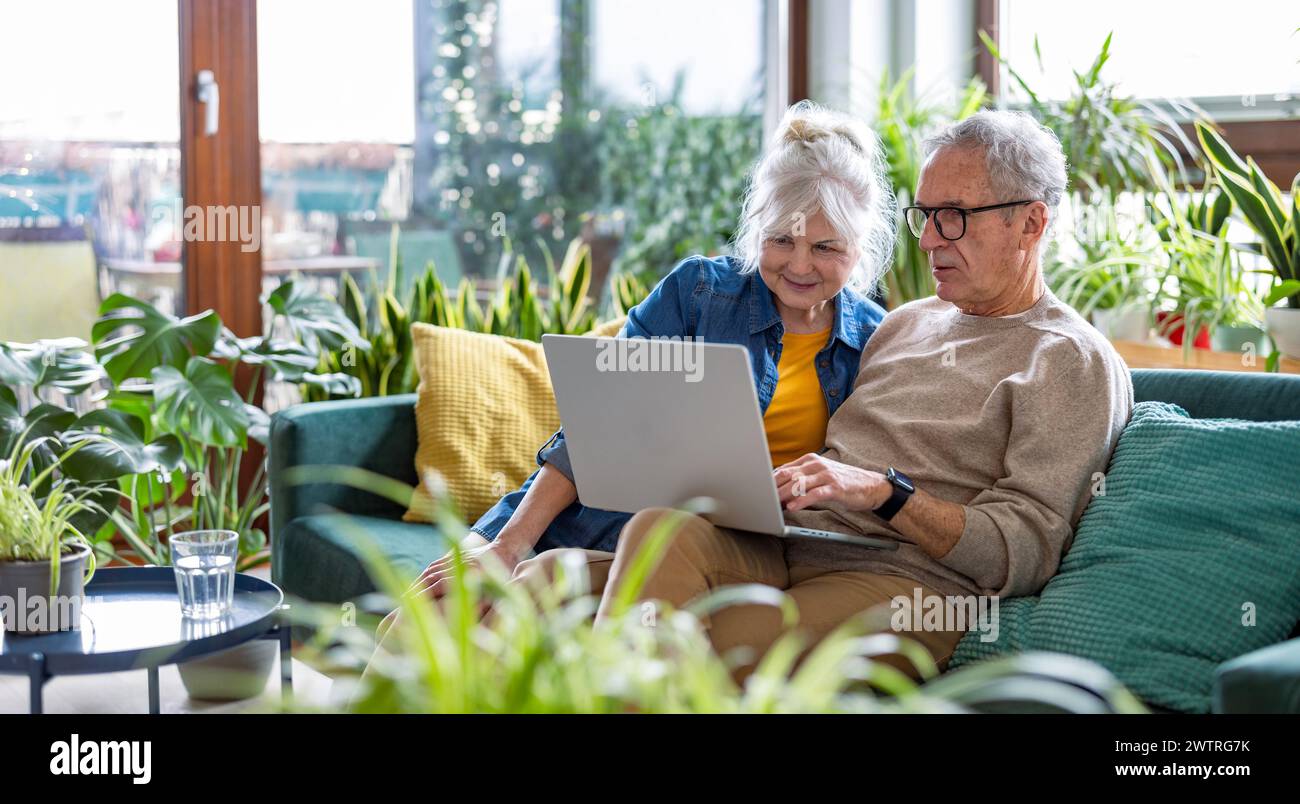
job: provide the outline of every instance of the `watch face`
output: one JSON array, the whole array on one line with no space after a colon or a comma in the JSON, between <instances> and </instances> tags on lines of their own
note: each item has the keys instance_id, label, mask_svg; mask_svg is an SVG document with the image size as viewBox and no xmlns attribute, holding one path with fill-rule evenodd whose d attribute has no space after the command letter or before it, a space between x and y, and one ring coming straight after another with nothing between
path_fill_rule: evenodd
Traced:
<instances>
[{"instance_id":1,"label":"watch face","mask_svg":"<svg viewBox=\"0 0 1300 804\"><path fill-rule=\"evenodd\" d=\"M915 489L911 480L907 476L891 467L889 470L889 479L908 493L914 493Z\"/></svg>"}]
</instances>

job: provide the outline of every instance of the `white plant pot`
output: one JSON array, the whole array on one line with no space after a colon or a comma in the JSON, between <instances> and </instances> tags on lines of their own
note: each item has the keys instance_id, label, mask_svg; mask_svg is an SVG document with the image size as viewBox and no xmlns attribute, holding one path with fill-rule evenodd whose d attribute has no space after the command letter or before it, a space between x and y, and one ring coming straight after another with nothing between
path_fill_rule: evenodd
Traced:
<instances>
[{"instance_id":1,"label":"white plant pot","mask_svg":"<svg viewBox=\"0 0 1300 804\"><path fill-rule=\"evenodd\" d=\"M1147 309L1139 307L1126 307L1114 309L1097 309L1092 312L1092 320L1095 327L1111 341L1123 341L1146 342L1149 338L1149 321Z\"/></svg>"},{"instance_id":2,"label":"white plant pot","mask_svg":"<svg viewBox=\"0 0 1300 804\"><path fill-rule=\"evenodd\" d=\"M179 663L178 670L189 696L196 700L219 701L234 701L256 697L265 690L278 653L279 642L274 640L257 639L213 654Z\"/></svg>"},{"instance_id":3,"label":"white plant pot","mask_svg":"<svg viewBox=\"0 0 1300 804\"><path fill-rule=\"evenodd\" d=\"M1300 360L1300 309L1285 307L1274 307L1265 310L1265 318L1267 330L1281 352L1287 357Z\"/></svg>"}]
</instances>

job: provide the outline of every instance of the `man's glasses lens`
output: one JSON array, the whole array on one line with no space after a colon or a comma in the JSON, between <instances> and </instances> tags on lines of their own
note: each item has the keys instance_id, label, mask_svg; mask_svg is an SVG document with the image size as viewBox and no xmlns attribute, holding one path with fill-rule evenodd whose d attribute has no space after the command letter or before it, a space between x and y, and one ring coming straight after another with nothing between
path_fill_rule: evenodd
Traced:
<instances>
[{"instance_id":1,"label":"man's glasses lens","mask_svg":"<svg viewBox=\"0 0 1300 804\"><path fill-rule=\"evenodd\" d=\"M965 227L965 217L961 209L954 208L939 208L932 213L939 235L945 239L952 240L960 239L964 235ZM913 235L919 239L922 235L927 217L926 211L918 208L909 208L906 213L907 223Z\"/></svg>"}]
</instances>

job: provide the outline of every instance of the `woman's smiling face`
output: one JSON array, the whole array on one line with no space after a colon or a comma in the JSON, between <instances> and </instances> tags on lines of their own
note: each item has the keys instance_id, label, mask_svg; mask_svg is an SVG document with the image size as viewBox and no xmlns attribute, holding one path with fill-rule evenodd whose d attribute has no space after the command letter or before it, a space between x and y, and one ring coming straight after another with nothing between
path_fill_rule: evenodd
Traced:
<instances>
[{"instance_id":1,"label":"woman's smiling face","mask_svg":"<svg viewBox=\"0 0 1300 804\"><path fill-rule=\"evenodd\" d=\"M776 297L779 309L783 307L793 311L810 311L834 298L849 280L858 258L858 249L832 228L823 212L819 211L806 219L802 234L792 231L771 233L763 242L758 270L764 282Z\"/></svg>"}]
</instances>

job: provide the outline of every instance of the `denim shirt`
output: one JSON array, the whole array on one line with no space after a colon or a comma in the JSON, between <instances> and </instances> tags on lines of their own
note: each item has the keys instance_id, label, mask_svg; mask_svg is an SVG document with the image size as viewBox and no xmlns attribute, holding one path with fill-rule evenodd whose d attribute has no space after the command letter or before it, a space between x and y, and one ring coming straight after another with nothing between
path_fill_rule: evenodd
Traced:
<instances>
[{"instance_id":1,"label":"denim shirt","mask_svg":"<svg viewBox=\"0 0 1300 804\"><path fill-rule=\"evenodd\" d=\"M698 255L683 261L631 312L619 337L699 337L709 342L747 346L761 411L765 413L776 389L784 328L772 294L757 272L740 273L740 262L732 257L706 258ZM816 370L830 416L852 391L863 348L885 314L882 307L847 285L837 296L832 336L816 356ZM538 552L560 546L614 551L621 529L632 515L588 507L576 501L557 515L534 548ZM494 541L537 477L536 471L519 489L504 496L470 529ZM572 481L573 474L562 428L538 451L537 465L550 464Z\"/></svg>"}]
</instances>

